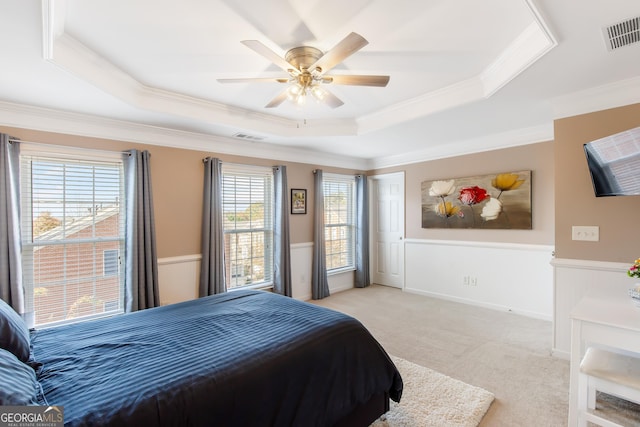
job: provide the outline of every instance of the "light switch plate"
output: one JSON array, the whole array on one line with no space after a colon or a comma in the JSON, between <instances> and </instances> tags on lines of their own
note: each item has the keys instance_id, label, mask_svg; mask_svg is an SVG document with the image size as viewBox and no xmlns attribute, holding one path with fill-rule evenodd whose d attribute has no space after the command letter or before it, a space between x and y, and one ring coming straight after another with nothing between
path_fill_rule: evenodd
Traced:
<instances>
[{"instance_id":1,"label":"light switch plate","mask_svg":"<svg viewBox=\"0 0 640 427\"><path fill-rule=\"evenodd\" d=\"M599 241L599 226L572 226L572 240L577 241L575 240L584 241Z\"/></svg>"}]
</instances>

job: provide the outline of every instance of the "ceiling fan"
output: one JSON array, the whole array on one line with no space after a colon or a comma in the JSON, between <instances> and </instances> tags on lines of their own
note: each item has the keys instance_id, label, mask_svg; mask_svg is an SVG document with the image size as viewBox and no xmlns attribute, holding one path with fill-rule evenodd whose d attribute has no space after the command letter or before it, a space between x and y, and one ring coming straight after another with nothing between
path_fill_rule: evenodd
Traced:
<instances>
[{"instance_id":1,"label":"ceiling fan","mask_svg":"<svg viewBox=\"0 0 640 427\"><path fill-rule=\"evenodd\" d=\"M350 85L385 87L389 81L389 76L369 75L327 75L330 70L345 59L367 45L368 41L359 34L352 32L330 50L325 53L316 48L308 46L295 47L287 51L283 58L257 40L246 40L241 43L268 59L288 73L289 78L252 78L218 79L220 83L275 82L289 84L289 86L268 103L264 108L275 108L287 99L300 105L304 104L308 94L334 108L344 105L343 101L322 86L327 84Z\"/></svg>"}]
</instances>

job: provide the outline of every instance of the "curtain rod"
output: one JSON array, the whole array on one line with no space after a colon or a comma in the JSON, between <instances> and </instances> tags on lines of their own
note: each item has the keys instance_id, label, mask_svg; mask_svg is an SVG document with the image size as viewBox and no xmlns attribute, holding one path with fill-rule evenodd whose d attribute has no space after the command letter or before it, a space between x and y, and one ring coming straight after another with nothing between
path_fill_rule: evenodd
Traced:
<instances>
[{"instance_id":1,"label":"curtain rod","mask_svg":"<svg viewBox=\"0 0 640 427\"><path fill-rule=\"evenodd\" d=\"M65 149L82 151L89 150L96 152L99 152L109 154L119 153L131 155L128 150L122 151L101 150L97 149L80 147L45 143L32 141L23 140L16 138L11 137L7 140L11 143L15 142L24 143L32 145L35 145L39 147L59 147Z\"/></svg>"}]
</instances>

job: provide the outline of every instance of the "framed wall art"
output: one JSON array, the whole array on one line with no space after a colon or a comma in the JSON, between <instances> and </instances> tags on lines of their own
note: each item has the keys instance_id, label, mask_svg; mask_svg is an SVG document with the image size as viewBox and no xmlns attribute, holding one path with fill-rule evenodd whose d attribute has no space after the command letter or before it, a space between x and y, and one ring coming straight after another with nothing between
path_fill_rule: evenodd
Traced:
<instances>
[{"instance_id":1,"label":"framed wall art","mask_svg":"<svg viewBox=\"0 0 640 427\"><path fill-rule=\"evenodd\" d=\"M422 228L448 228L511 229L532 229L531 192L531 171L517 171L469 177L426 181L421 182L421 190Z\"/></svg>"},{"instance_id":2,"label":"framed wall art","mask_svg":"<svg viewBox=\"0 0 640 427\"><path fill-rule=\"evenodd\" d=\"M291 189L291 214L306 214L307 189Z\"/></svg>"}]
</instances>

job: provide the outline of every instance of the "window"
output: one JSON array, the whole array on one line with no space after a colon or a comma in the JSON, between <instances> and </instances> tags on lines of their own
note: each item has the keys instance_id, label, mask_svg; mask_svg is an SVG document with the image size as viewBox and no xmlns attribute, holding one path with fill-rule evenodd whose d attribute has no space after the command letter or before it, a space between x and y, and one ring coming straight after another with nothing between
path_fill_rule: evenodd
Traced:
<instances>
[{"instance_id":1,"label":"window","mask_svg":"<svg viewBox=\"0 0 640 427\"><path fill-rule=\"evenodd\" d=\"M249 286L256 287L272 285L273 255L273 174L270 168L223 164L222 169L223 179L222 183L225 245L225 265L227 290Z\"/></svg>"},{"instance_id":2,"label":"window","mask_svg":"<svg viewBox=\"0 0 640 427\"><path fill-rule=\"evenodd\" d=\"M325 221L325 242L326 264L328 272L354 268L355 238L355 176L325 174L323 181Z\"/></svg>"},{"instance_id":3,"label":"window","mask_svg":"<svg viewBox=\"0 0 640 427\"><path fill-rule=\"evenodd\" d=\"M107 249L103 251L103 276L113 276L118 274L119 266L120 262L119 257L119 249Z\"/></svg>"},{"instance_id":4,"label":"window","mask_svg":"<svg viewBox=\"0 0 640 427\"><path fill-rule=\"evenodd\" d=\"M114 153L113 159L96 160L94 153L91 158L68 153L46 154L35 153L24 143L21 149L21 210L23 273L27 310L35 312L35 326L58 323L123 312L124 278L121 271L119 254L124 252L123 168L119 153Z\"/></svg>"}]
</instances>

